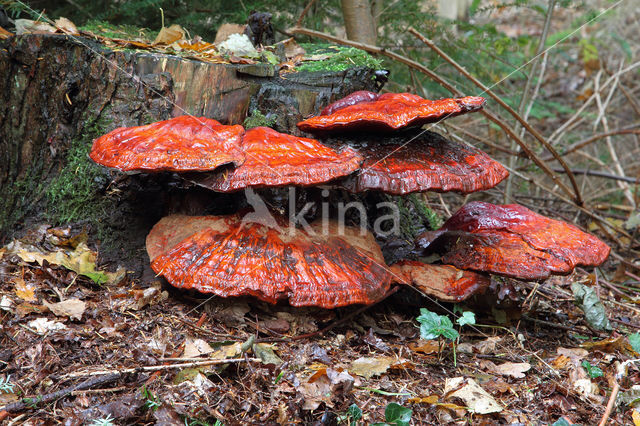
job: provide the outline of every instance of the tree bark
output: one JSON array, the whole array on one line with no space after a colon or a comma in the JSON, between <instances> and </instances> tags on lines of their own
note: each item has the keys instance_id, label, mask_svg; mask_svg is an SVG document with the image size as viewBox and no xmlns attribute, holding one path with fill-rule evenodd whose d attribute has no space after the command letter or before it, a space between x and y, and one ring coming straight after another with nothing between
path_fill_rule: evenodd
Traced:
<instances>
[{"instance_id":1,"label":"tree bark","mask_svg":"<svg viewBox=\"0 0 640 426\"><path fill-rule=\"evenodd\" d=\"M44 222L56 225L72 222L84 227L101 243L101 252L111 259L138 259L146 264L147 258L140 253L146 234L155 221L172 209L190 209L193 203L231 209L236 199L231 196L182 188L170 175L125 174L96 165L87 158L93 139L118 127L140 125L185 114L209 117L226 124L242 124L244 118L254 110L276 117L275 129L282 132L300 134L295 124L303 118L316 113L332 101L356 90L374 90L373 69L355 68L342 72L288 73L280 76L275 66L266 64L244 65L214 64L143 51L113 51L89 39L60 35L33 35L14 36L0 43L0 144L0 246L37 224Z\"/></svg>"},{"instance_id":2,"label":"tree bark","mask_svg":"<svg viewBox=\"0 0 640 426\"><path fill-rule=\"evenodd\" d=\"M369 0L341 0L341 4L346 30L347 38L351 40L371 45L376 45L376 29L375 22Z\"/></svg>"}]
</instances>

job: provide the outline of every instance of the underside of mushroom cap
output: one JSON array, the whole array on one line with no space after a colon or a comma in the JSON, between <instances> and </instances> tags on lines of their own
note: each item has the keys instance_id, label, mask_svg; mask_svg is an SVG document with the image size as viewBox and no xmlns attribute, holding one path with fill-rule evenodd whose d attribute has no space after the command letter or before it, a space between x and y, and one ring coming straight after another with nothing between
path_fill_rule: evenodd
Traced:
<instances>
[{"instance_id":1,"label":"underside of mushroom cap","mask_svg":"<svg viewBox=\"0 0 640 426\"><path fill-rule=\"evenodd\" d=\"M575 226L564 222L547 218L519 205L497 205L481 202L473 202L464 206L457 212L437 231L429 231L418 238L417 244L428 252L442 252L442 261L460 268L487 272L527 280L546 279L551 274L569 274L577 265L596 266L604 262L609 254L610 248L596 237L582 231Z\"/></svg>"},{"instance_id":2,"label":"underside of mushroom cap","mask_svg":"<svg viewBox=\"0 0 640 426\"><path fill-rule=\"evenodd\" d=\"M419 126L469 112L476 111L483 107L485 99L481 97L468 97L453 99L445 99L433 101L424 99L419 96L407 93L387 93L380 96L373 101L361 102L334 110L332 114L315 116L298 123L299 129L309 132L318 132L351 130L392 131L411 126Z\"/></svg>"},{"instance_id":3,"label":"underside of mushroom cap","mask_svg":"<svg viewBox=\"0 0 640 426\"><path fill-rule=\"evenodd\" d=\"M245 160L240 148L240 144L244 128L239 125L227 126L208 118L185 115L143 126L120 128L100 137L94 141L90 155L91 159L100 164L126 171L138 170L151 172L162 171L205 171L212 170L224 164L233 163L239 166Z\"/></svg>"},{"instance_id":4,"label":"underside of mushroom cap","mask_svg":"<svg viewBox=\"0 0 640 426\"><path fill-rule=\"evenodd\" d=\"M309 186L321 184L348 175L359 168L362 158L357 152L347 146L335 150L313 139L303 138L281 133L267 127L259 127L247 130L242 139L241 147L246 159L241 166L205 174L189 174L185 178L199 185L220 192L228 192L240 190L249 187L269 187L291 185Z\"/></svg>"},{"instance_id":5,"label":"underside of mushroom cap","mask_svg":"<svg viewBox=\"0 0 640 426\"><path fill-rule=\"evenodd\" d=\"M434 297L442 301L456 303L463 301L473 295L484 291L490 284L490 278L486 275L470 271L464 271L450 265L439 265L429 264L418 261L405 260L392 265L391 269L396 276L404 276L407 284L411 285L419 289L421 293Z\"/></svg>"},{"instance_id":6,"label":"underside of mushroom cap","mask_svg":"<svg viewBox=\"0 0 640 426\"><path fill-rule=\"evenodd\" d=\"M161 220L152 230L147 239L147 248L152 261L152 269L177 287L215 294L222 297L250 295L271 303L288 298L291 305L331 308L353 304L371 304L385 295L392 281L392 274L383 262L382 255L372 235L359 236L356 230L347 227L341 236L334 235L340 225L331 222L328 233L322 233L322 224L313 225L310 230L283 228L271 228L258 223L244 223L241 215L210 217L170 216ZM196 232L174 245L182 231L174 228L188 228Z\"/></svg>"},{"instance_id":7,"label":"underside of mushroom cap","mask_svg":"<svg viewBox=\"0 0 640 426\"><path fill-rule=\"evenodd\" d=\"M344 180L343 186L354 193L369 190L378 190L393 194L403 194L428 191L441 192L453 191L468 193L489 189L495 186L508 176L507 170L499 163L492 159L488 155L474 147L451 141L433 132L413 130L392 138L365 136L366 144L355 149L365 158L358 172Z\"/></svg>"}]
</instances>

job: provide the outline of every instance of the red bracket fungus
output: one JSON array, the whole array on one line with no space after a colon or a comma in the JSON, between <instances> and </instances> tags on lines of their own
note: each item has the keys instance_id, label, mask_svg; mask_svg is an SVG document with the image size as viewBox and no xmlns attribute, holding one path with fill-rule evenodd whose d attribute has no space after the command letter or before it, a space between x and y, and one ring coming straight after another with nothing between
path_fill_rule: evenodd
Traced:
<instances>
[{"instance_id":1,"label":"red bracket fungus","mask_svg":"<svg viewBox=\"0 0 640 426\"><path fill-rule=\"evenodd\" d=\"M596 266L604 262L609 254L610 248L597 238L580 230L576 226L560 221L547 218L519 205L497 205L481 202L472 202L462 207L437 231L429 231L418 238L417 244L429 251L443 252L442 261L460 268L489 272L526 280L535 280L547 278L551 274L569 274L577 265Z\"/></svg>"},{"instance_id":2,"label":"red bracket fungus","mask_svg":"<svg viewBox=\"0 0 640 426\"><path fill-rule=\"evenodd\" d=\"M225 126L214 120L202 117L199 118L187 115L143 126L119 128L94 140L90 156L96 163L126 171L136 170L147 171L208 171L226 163L242 164L244 157L240 149L240 142L244 129L241 125Z\"/></svg>"},{"instance_id":3,"label":"red bracket fungus","mask_svg":"<svg viewBox=\"0 0 640 426\"><path fill-rule=\"evenodd\" d=\"M385 144L384 141L375 140L358 150L365 159L358 173L346 180L343 186L353 192L361 192L367 190L378 190L394 194L405 194L415 192L433 191L438 192L456 191L466 193L489 189L495 186L508 176L508 172L503 166L478 149L448 140L434 132L421 132L413 136L407 134L408 143L399 141L391 144Z\"/></svg>"},{"instance_id":4,"label":"red bracket fungus","mask_svg":"<svg viewBox=\"0 0 640 426\"><path fill-rule=\"evenodd\" d=\"M310 232L298 228L290 232L289 228L274 229L258 223L243 223L241 215L200 217L170 216L162 219L151 231L147 239L147 250L151 259L151 268L176 287L214 294L224 297L250 295L271 303L288 298L292 306L316 306L331 308L353 304L370 304L384 296L392 280L392 274L384 263L380 249L370 233L360 237L358 229L346 228L342 236L336 236L338 224L330 223L328 233L322 233L322 224L315 224Z\"/></svg>"},{"instance_id":5,"label":"red bracket fungus","mask_svg":"<svg viewBox=\"0 0 640 426\"><path fill-rule=\"evenodd\" d=\"M288 185L299 185L304 186L321 184L349 174L358 169L363 157L349 147L344 147L338 152L314 139L304 138L281 133L266 127L258 127L246 131L242 138L241 147L246 159L242 165L230 170L224 170L202 175L193 174L187 177L197 184L219 192L229 192L251 187L270 187Z\"/></svg>"},{"instance_id":6,"label":"red bracket fungus","mask_svg":"<svg viewBox=\"0 0 640 426\"><path fill-rule=\"evenodd\" d=\"M453 99L445 99L433 101L424 99L419 96L407 93L386 93L371 101L363 101L344 107L340 107L342 99L331 105L338 104L338 108L330 108L331 114L312 117L297 124L300 129L308 132L358 130L379 130L392 131L411 126L419 126L462 114L479 110L484 106L485 99L481 97L468 97ZM356 100L362 99L356 96Z\"/></svg>"},{"instance_id":7,"label":"red bracket fungus","mask_svg":"<svg viewBox=\"0 0 640 426\"><path fill-rule=\"evenodd\" d=\"M398 262L390 267L396 276L404 277L405 283L413 286L420 290L424 294L435 297L441 301L457 303L462 301L475 294L485 290L490 284L490 280L489 276L475 272L462 270L450 265L438 265L428 264L417 261L407 261Z\"/></svg>"}]
</instances>

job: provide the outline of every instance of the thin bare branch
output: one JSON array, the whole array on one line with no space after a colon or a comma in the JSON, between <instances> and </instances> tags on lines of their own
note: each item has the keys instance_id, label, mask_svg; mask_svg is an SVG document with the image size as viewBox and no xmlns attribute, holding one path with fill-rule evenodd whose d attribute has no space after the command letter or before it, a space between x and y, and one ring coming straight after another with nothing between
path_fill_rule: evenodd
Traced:
<instances>
[{"instance_id":1,"label":"thin bare branch","mask_svg":"<svg viewBox=\"0 0 640 426\"><path fill-rule=\"evenodd\" d=\"M436 53L448 62L462 74L491 97L512 116L533 136L549 151L565 170L573 188L573 193L565 189L565 185L561 186L568 195L573 197L575 203L580 206L584 204L574 175L571 172L570 168L549 142L522 117L488 87L478 80L467 71L452 58L439 48L430 40L413 28L411 26L408 31L413 35L431 48ZM560 187L558 176L552 173L550 176Z\"/></svg>"}]
</instances>

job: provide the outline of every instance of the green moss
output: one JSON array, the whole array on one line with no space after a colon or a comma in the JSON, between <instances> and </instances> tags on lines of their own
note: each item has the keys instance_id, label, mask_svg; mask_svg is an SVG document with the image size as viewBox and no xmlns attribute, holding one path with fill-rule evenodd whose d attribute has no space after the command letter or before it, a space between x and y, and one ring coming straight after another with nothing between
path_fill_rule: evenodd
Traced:
<instances>
[{"instance_id":1,"label":"green moss","mask_svg":"<svg viewBox=\"0 0 640 426\"><path fill-rule=\"evenodd\" d=\"M264 115L260 110L255 109L250 113L252 114L244 119L243 125L245 129L249 129L257 127L272 127L276 121L276 117L268 117Z\"/></svg>"},{"instance_id":2,"label":"green moss","mask_svg":"<svg viewBox=\"0 0 640 426\"><path fill-rule=\"evenodd\" d=\"M97 35L110 38L133 39L140 39L147 40L151 42L156 38L158 31L153 31L145 28L141 28L131 25L115 25L105 21L95 20L91 20L79 28L81 30L91 32Z\"/></svg>"},{"instance_id":3,"label":"green moss","mask_svg":"<svg viewBox=\"0 0 640 426\"><path fill-rule=\"evenodd\" d=\"M98 193L103 187L105 180L105 175L103 169L92 161L88 156L93 138L105 132L105 128L109 123L105 120L97 120L80 135L72 140L71 145L67 152L67 158L64 167L50 183L46 191L48 219L57 225L84 220L91 220L99 224L101 218L108 217L111 203L109 199Z\"/></svg>"},{"instance_id":4,"label":"green moss","mask_svg":"<svg viewBox=\"0 0 640 426\"><path fill-rule=\"evenodd\" d=\"M308 72L328 71L335 72L344 71L351 68L358 67L366 67L374 69L382 69L382 61L376 58L364 51L357 48L327 45L309 44L301 44L306 52L307 56L314 55L329 55L326 59L315 61L306 61L296 69L299 71Z\"/></svg>"},{"instance_id":5,"label":"green moss","mask_svg":"<svg viewBox=\"0 0 640 426\"><path fill-rule=\"evenodd\" d=\"M413 206L421 217L426 220L429 226L430 230L437 230L442 226L443 222L442 218L433 210L429 208L423 200L416 194L410 194L408 197Z\"/></svg>"}]
</instances>

